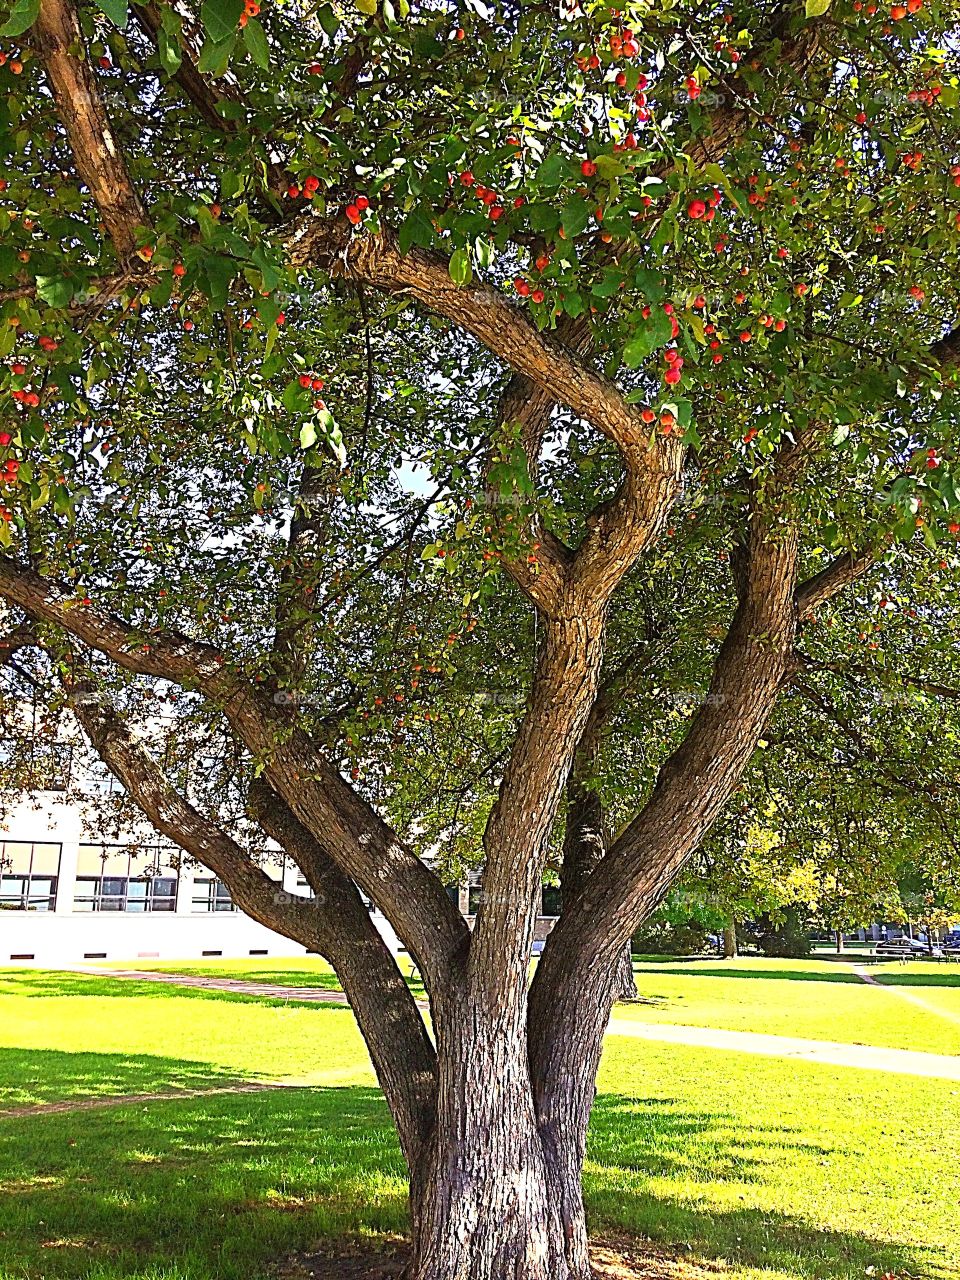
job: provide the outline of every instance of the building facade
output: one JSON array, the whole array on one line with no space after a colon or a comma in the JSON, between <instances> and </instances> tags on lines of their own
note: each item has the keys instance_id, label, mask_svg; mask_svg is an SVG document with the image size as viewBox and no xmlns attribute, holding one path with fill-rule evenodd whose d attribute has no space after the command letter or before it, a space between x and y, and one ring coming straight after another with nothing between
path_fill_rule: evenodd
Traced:
<instances>
[{"instance_id":1,"label":"building facade","mask_svg":"<svg viewBox=\"0 0 960 1280\"><path fill-rule=\"evenodd\" d=\"M177 847L164 843L151 828L124 832L121 839L94 839L79 807L70 804L57 792L45 791L26 794L0 825L0 963L54 967L95 961L180 960L206 957L303 956L306 949L257 923L234 906L227 886L206 869L183 857ZM310 898L310 891L298 868L277 851L264 850L263 870L277 881L277 892ZM383 915L374 911L372 917L394 953L401 949L393 929Z\"/></svg>"}]
</instances>

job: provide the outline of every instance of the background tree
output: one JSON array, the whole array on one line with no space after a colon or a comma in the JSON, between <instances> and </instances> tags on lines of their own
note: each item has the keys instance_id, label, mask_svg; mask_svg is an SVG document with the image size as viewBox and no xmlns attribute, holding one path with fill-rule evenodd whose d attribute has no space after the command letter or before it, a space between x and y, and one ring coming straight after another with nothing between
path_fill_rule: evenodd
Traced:
<instances>
[{"instance_id":1,"label":"background tree","mask_svg":"<svg viewBox=\"0 0 960 1280\"><path fill-rule=\"evenodd\" d=\"M585 1280L590 1270L580 1181L595 1072L628 937L665 894L739 786L783 690L841 682L830 619L865 609L864 697L883 641L863 584L910 579L924 594L903 627L953 637L956 533L958 149L955 13L944 0L884 6L826 0L633 8L375 4L144 3L15 0L1 28L4 160L0 283L3 414L0 594L7 603L11 705L31 690L52 725L65 707L155 827L226 881L244 911L329 957L351 1001L394 1117L411 1176L412 1277L419 1280ZM315 897L280 902L234 818L240 808L301 867ZM430 997L432 1039L356 887L383 909L420 967ZM471 933L424 853L483 867L482 902ZM543 877L559 858L564 908L530 985L527 963ZM221 762L206 787L163 744L207 737ZM950 646L917 642L931 685Z\"/></svg>"}]
</instances>

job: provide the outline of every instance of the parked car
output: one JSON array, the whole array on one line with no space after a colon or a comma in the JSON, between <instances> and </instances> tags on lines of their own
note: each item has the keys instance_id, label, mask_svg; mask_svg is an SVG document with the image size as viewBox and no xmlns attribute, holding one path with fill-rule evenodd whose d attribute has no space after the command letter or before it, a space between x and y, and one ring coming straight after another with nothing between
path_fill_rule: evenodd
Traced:
<instances>
[{"instance_id":1,"label":"parked car","mask_svg":"<svg viewBox=\"0 0 960 1280\"><path fill-rule=\"evenodd\" d=\"M922 955L930 953L926 943L919 940L905 937L895 939L888 940L877 943L874 950L876 955L902 956L907 955Z\"/></svg>"}]
</instances>

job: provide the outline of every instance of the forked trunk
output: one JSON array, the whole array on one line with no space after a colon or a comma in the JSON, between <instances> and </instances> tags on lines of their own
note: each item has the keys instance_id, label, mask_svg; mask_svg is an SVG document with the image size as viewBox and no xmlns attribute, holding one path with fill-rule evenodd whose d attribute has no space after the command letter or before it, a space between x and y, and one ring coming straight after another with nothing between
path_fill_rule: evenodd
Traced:
<instances>
[{"instance_id":1,"label":"forked trunk","mask_svg":"<svg viewBox=\"0 0 960 1280\"><path fill-rule=\"evenodd\" d=\"M448 1020L438 1039L450 1047L440 1052L440 1082L436 1128L429 1152L410 1180L413 1251L408 1280L590 1280L586 1230L581 1189L582 1142L565 1136L561 1146L540 1130L530 1080L525 1027L486 1023L474 1008L457 1012L458 1027L451 1029Z\"/></svg>"}]
</instances>

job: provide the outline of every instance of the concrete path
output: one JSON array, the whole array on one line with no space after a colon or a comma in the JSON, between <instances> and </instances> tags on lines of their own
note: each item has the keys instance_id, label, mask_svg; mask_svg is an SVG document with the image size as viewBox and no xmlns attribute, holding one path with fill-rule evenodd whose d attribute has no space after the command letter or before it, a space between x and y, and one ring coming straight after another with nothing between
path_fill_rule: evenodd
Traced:
<instances>
[{"instance_id":1,"label":"concrete path","mask_svg":"<svg viewBox=\"0 0 960 1280\"><path fill-rule=\"evenodd\" d=\"M766 1034L657 1023L646 1023L615 1015L610 1024L607 1034L773 1057L788 1058L825 1064L960 1081L960 1056L937 1054ZM348 1003L343 992L316 988L283 986L278 984L249 982L238 979L135 970L97 968L77 970L88 974L155 982L283 1000L334 1003L342 1006ZM426 1009L426 1002L418 1001L419 1008Z\"/></svg>"},{"instance_id":2,"label":"concrete path","mask_svg":"<svg viewBox=\"0 0 960 1280\"><path fill-rule=\"evenodd\" d=\"M607 1034L765 1056L794 1059L832 1065L960 1081L960 1057L946 1055L756 1033L677 1025L640 1023L616 1017L610 1023Z\"/></svg>"},{"instance_id":3,"label":"concrete path","mask_svg":"<svg viewBox=\"0 0 960 1280\"><path fill-rule=\"evenodd\" d=\"M95 968L75 966L70 971L85 975L153 982L282 1000L290 1000L348 1005L348 1001L342 991L329 989L254 982L219 977L160 972L147 970Z\"/></svg>"},{"instance_id":4,"label":"concrete path","mask_svg":"<svg viewBox=\"0 0 960 1280\"><path fill-rule=\"evenodd\" d=\"M856 976L869 985L883 989L892 995L908 1002L930 1014L944 1019L960 1026L960 1017L947 1010L941 1009L931 1004L926 1000L899 985L885 983L880 981L861 966L857 965L851 965L852 970ZM958 1036L958 1045L960 1045L960 1036Z\"/></svg>"}]
</instances>

